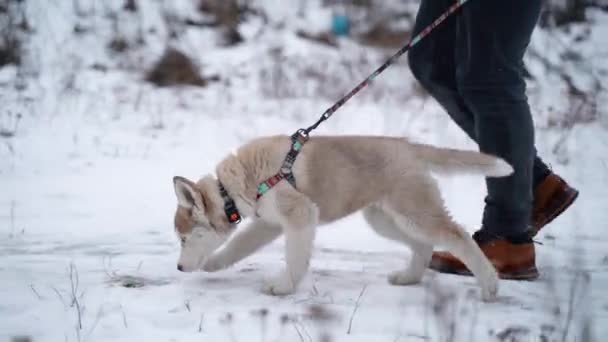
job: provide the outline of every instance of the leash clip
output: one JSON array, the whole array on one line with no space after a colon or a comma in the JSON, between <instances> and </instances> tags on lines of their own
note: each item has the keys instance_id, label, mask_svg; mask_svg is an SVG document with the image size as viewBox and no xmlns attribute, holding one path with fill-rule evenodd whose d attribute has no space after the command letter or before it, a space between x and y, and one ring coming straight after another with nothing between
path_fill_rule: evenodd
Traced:
<instances>
[{"instance_id":1,"label":"leash clip","mask_svg":"<svg viewBox=\"0 0 608 342\"><path fill-rule=\"evenodd\" d=\"M296 140L302 144L303 144L309 140L309 135L307 131L305 129L301 128L302 129L298 129L297 131L292 137Z\"/></svg>"}]
</instances>

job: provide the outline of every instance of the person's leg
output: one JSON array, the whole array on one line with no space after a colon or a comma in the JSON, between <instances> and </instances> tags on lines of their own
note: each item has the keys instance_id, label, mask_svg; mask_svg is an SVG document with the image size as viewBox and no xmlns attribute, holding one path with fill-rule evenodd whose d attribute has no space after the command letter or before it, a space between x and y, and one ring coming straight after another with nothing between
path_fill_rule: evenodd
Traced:
<instances>
[{"instance_id":1,"label":"person's leg","mask_svg":"<svg viewBox=\"0 0 608 342\"><path fill-rule=\"evenodd\" d=\"M457 18L460 14L456 13L442 24L410 50L408 57L410 66L414 75L432 96L440 103L453 119L473 140L478 141L475 116L469 105L464 99L458 89L456 79L456 56ZM578 192L550 170L539 158L535 157L533 166L534 210L532 217L533 225L529 232L530 236L534 236L538 231L568 208L577 197ZM501 277L511 279L532 279L538 276L535 266L535 251L532 243L517 244L503 238L487 243L482 238L484 232L473 234L484 253L495 265ZM422 0L416 20L414 34L419 33L446 10L454 0ZM429 267L440 272L463 274L471 273L459 259L447 252L434 252ZM495 30L494 23L488 23L486 28L489 34ZM522 199L529 204L530 192L524 192L529 197ZM512 7L525 9L519 2ZM495 0L484 0L477 3L495 2ZM494 53L494 46L486 51ZM474 1L464 5L465 10ZM522 29L518 27L514 27L515 32ZM486 133L484 140L490 139ZM483 14L480 18L489 19ZM504 15L509 15L508 11L504 11ZM519 17L518 13L511 18ZM521 25L517 21L514 26ZM524 108L524 114L528 109Z\"/></svg>"},{"instance_id":2,"label":"person's leg","mask_svg":"<svg viewBox=\"0 0 608 342\"><path fill-rule=\"evenodd\" d=\"M457 12L447 19L432 32L410 49L408 56L408 61L412 73L419 82L446 111L451 117L472 139L476 141L473 116L467 108L463 99L458 92L456 82L455 48L456 40L456 20ZM453 0L422 0L417 14L412 36L417 35L441 15L453 4Z\"/></svg>"},{"instance_id":3,"label":"person's leg","mask_svg":"<svg viewBox=\"0 0 608 342\"><path fill-rule=\"evenodd\" d=\"M457 13L448 18L429 35L412 48L407 56L412 73L423 86L446 111L458 126L465 131L470 138L477 142L474 116L457 89L456 76L456 18L459 14ZM413 32L414 36L419 33L447 10L449 6L453 4L453 0L422 0L417 15ZM550 172L548 166L538 157L534 158L534 185L540 184ZM469 6L468 2L464 7Z\"/></svg>"},{"instance_id":4,"label":"person's leg","mask_svg":"<svg viewBox=\"0 0 608 342\"><path fill-rule=\"evenodd\" d=\"M511 176L499 178L490 178L486 180L488 192L482 226L482 231L489 237L510 237L516 239L527 236L532 210L532 186L535 154L534 143L534 127L525 92L526 87L521 68L523 56L540 13L541 0L515 0L507 2L496 0L467 2L457 20L456 49L456 81L459 93L474 116L474 134L482 152L498 156L504 159L513 166L514 172Z\"/></svg>"}]
</instances>

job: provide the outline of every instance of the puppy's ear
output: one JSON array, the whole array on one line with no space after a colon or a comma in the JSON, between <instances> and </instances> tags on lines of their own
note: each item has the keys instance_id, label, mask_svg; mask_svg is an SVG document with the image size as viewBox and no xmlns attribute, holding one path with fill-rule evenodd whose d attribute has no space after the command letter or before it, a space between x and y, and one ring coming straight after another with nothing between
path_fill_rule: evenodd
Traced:
<instances>
[{"instance_id":1,"label":"puppy's ear","mask_svg":"<svg viewBox=\"0 0 608 342\"><path fill-rule=\"evenodd\" d=\"M205 208L203 197L201 193L193 182L183 177L175 176L173 179L174 187L178 202L179 206L188 209L195 207L204 212Z\"/></svg>"}]
</instances>

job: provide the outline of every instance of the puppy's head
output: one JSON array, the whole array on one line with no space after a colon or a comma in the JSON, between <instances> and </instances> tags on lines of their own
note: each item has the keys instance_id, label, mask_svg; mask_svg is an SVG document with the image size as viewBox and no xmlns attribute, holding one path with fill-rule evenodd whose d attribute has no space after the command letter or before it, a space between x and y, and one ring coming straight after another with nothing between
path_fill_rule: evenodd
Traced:
<instances>
[{"instance_id":1,"label":"puppy's head","mask_svg":"<svg viewBox=\"0 0 608 342\"><path fill-rule=\"evenodd\" d=\"M174 177L173 181L178 204L175 216L175 229L181 245L181 251L177 267L179 271L190 272L200 269L206 258L214 252L230 235L234 228L228 221L223 210L223 201L217 188L217 183L212 177L208 176L196 183L182 177Z\"/></svg>"}]
</instances>

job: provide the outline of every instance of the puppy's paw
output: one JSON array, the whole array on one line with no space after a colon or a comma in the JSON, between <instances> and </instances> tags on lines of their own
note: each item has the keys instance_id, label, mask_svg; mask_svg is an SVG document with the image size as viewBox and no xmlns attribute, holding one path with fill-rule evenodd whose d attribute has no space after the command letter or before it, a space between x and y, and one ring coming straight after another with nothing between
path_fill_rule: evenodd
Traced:
<instances>
[{"instance_id":1,"label":"puppy's paw","mask_svg":"<svg viewBox=\"0 0 608 342\"><path fill-rule=\"evenodd\" d=\"M393 285L400 286L408 285L412 284L416 284L420 282L422 278L422 273L418 274L407 270L399 270L393 272L388 275L388 282Z\"/></svg>"},{"instance_id":2,"label":"puppy's paw","mask_svg":"<svg viewBox=\"0 0 608 342\"><path fill-rule=\"evenodd\" d=\"M495 301L497 297L498 289L496 288L490 289L492 288L485 288L483 289L482 290L482 300L485 302L491 302Z\"/></svg>"},{"instance_id":3,"label":"puppy's paw","mask_svg":"<svg viewBox=\"0 0 608 342\"><path fill-rule=\"evenodd\" d=\"M495 272L493 274L485 278L484 284L481 284L482 290L482 300L486 302L491 302L497 299L498 291L498 287L499 279Z\"/></svg>"},{"instance_id":4,"label":"puppy's paw","mask_svg":"<svg viewBox=\"0 0 608 342\"><path fill-rule=\"evenodd\" d=\"M223 262L222 262L221 258L215 257L209 257L205 262L202 267L202 270L206 272L215 272L226 268L228 266Z\"/></svg>"},{"instance_id":5,"label":"puppy's paw","mask_svg":"<svg viewBox=\"0 0 608 342\"><path fill-rule=\"evenodd\" d=\"M282 273L277 276L265 280L262 291L269 295L275 296L279 296L291 294L295 292L295 286L291 278L284 273Z\"/></svg>"}]
</instances>

